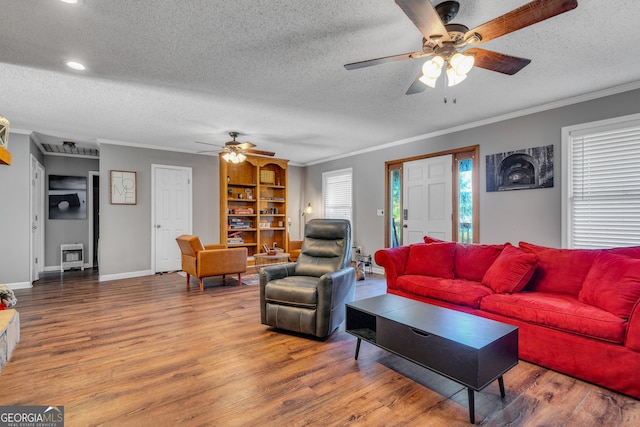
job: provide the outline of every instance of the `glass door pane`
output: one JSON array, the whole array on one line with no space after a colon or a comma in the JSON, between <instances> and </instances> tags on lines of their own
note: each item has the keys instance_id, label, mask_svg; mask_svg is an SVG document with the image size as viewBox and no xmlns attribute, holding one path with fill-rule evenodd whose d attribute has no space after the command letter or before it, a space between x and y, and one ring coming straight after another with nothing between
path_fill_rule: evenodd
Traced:
<instances>
[{"instance_id":1,"label":"glass door pane","mask_svg":"<svg viewBox=\"0 0 640 427\"><path fill-rule=\"evenodd\" d=\"M473 160L470 158L458 161L458 238L458 242L465 243L473 243Z\"/></svg>"},{"instance_id":2,"label":"glass door pane","mask_svg":"<svg viewBox=\"0 0 640 427\"><path fill-rule=\"evenodd\" d=\"M390 199L389 203L391 214L387 216L390 218L389 231L390 235L389 236L390 247L397 247L402 245L402 219L401 215L402 207L402 201L401 197L402 193L402 183L401 179L402 175L402 169L396 168L389 171L390 192L389 193Z\"/></svg>"}]
</instances>

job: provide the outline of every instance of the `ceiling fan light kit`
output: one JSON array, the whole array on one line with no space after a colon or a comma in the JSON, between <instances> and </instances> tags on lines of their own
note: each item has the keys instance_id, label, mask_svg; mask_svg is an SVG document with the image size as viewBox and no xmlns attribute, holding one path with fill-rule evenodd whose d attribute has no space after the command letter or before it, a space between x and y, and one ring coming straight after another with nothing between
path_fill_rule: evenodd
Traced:
<instances>
[{"instance_id":1,"label":"ceiling fan light kit","mask_svg":"<svg viewBox=\"0 0 640 427\"><path fill-rule=\"evenodd\" d=\"M347 64L343 67L350 70L391 62L432 56L423 65L421 73L407 91L407 95L423 92L427 86L434 89L443 67L445 67L448 86L453 86L463 81L474 66L509 75L515 74L531 62L529 59L516 57L478 48L465 49L470 45L478 45L577 8L578 0L535 0L470 30L467 26L450 22L458 13L460 6L459 1L445 1L434 7L428 0L394 0L423 35L422 51L384 57Z\"/></svg>"},{"instance_id":2,"label":"ceiling fan light kit","mask_svg":"<svg viewBox=\"0 0 640 427\"><path fill-rule=\"evenodd\" d=\"M234 164L240 163L246 160L246 156L243 154L239 152L238 153L234 152L227 152L222 156L224 160L230 163L236 163Z\"/></svg>"},{"instance_id":3,"label":"ceiling fan light kit","mask_svg":"<svg viewBox=\"0 0 640 427\"><path fill-rule=\"evenodd\" d=\"M247 159L245 153L247 153L263 156L273 157L276 153L272 152L253 149L256 145L250 142L246 142L242 143L235 140L239 136L239 132L232 131L228 133L232 137L232 141L227 141L223 147L217 145L204 142L196 141L196 143L218 147L222 148L221 152L223 152L222 158L229 163L241 163Z\"/></svg>"}]
</instances>

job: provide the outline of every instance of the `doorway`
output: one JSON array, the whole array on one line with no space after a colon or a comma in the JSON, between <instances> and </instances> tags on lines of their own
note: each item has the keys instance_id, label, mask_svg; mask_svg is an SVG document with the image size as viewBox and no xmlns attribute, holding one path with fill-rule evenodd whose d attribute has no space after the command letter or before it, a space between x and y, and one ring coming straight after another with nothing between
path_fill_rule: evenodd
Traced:
<instances>
[{"instance_id":1,"label":"doorway","mask_svg":"<svg viewBox=\"0 0 640 427\"><path fill-rule=\"evenodd\" d=\"M403 166L403 201L402 210L403 228L402 237L404 245L422 242L425 235L436 239L450 241L452 237L452 166L453 158L451 154L440 156L405 162Z\"/></svg>"},{"instance_id":2,"label":"doorway","mask_svg":"<svg viewBox=\"0 0 640 427\"><path fill-rule=\"evenodd\" d=\"M175 238L182 234L192 234L192 169L188 167L157 165L153 164L152 169L152 250L153 271L157 273L181 270L181 254Z\"/></svg>"},{"instance_id":3,"label":"doorway","mask_svg":"<svg viewBox=\"0 0 640 427\"><path fill-rule=\"evenodd\" d=\"M421 211L415 209L429 209L429 206L421 208L424 204L423 184L417 185L405 192L406 171L407 166L419 165L422 160L452 155L453 163L450 167L452 181L452 185L440 195L444 198L449 198L451 206L451 221L447 238L443 239L468 243L479 243L479 146L476 145L437 153L385 162L385 247L394 247L416 243L412 240L422 241L422 237L430 233L420 230L413 233L413 237L404 236L409 228L414 226L409 223L405 225L405 218L411 218L409 211L413 211L413 219ZM427 172L416 167L410 174L421 176ZM438 209L444 209L444 205L432 204L433 213L437 213ZM411 200L410 192L416 193L417 199ZM438 234L431 237L442 238L444 234ZM427 197L435 197L435 194Z\"/></svg>"},{"instance_id":4,"label":"doorway","mask_svg":"<svg viewBox=\"0 0 640 427\"><path fill-rule=\"evenodd\" d=\"M99 184L100 176L98 171L89 171L88 190L87 200L89 201L88 211L88 245L85 263L90 268L99 266L99 196Z\"/></svg>"},{"instance_id":5,"label":"doorway","mask_svg":"<svg viewBox=\"0 0 640 427\"><path fill-rule=\"evenodd\" d=\"M39 275L44 269L44 227L45 179L45 170L42 164L31 154L30 177L31 175L30 198L31 236L30 249L30 281L33 282L39 280Z\"/></svg>"}]
</instances>

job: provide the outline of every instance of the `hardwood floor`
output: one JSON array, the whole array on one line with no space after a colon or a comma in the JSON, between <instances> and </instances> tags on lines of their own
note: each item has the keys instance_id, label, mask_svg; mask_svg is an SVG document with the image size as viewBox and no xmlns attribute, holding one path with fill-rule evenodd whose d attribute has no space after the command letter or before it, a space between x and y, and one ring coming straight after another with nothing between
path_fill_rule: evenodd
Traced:
<instances>
[{"instance_id":1,"label":"hardwood floor","mask_svg":"<svg viewBox=\"0 0 640 427\"><path fill-rule=\"evenodd\" d=\"M99 283L93 270L46 274L32 289L16 290L21 321L21 341L0 376L0 405L64 405L66 426L335 426L350 425L383 426L469 426L466 388L364 342L357 362L354 358L356 339L341 329L324 342L277 331L260 324L258 286L239 286L231 277L223 287L219 279L207 280L203 294L194 280L187 291L184 278L175 273ZM505 375L506 397L501 400L497 383L476 394L476 423L490 426L640 426L640 402L636 400L522 361ZM357 282L357 299L385 293L383 277L376 276Z\"/></svg>"}]
</instances>

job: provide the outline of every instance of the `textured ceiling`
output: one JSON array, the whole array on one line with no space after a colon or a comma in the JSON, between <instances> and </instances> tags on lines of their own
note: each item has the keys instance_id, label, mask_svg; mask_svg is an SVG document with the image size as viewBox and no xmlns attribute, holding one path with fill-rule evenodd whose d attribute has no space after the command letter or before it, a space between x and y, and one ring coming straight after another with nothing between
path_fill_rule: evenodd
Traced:
<instances>
[{"instance_id":1,"label":"textured ceiling","mask_svg":"<svg viewBox=\"0 0 640 427\"><path fill-rule=\"evenodd\" d=\"M346 72L344 63L421 50L421 34L393 0L236 0L232 1L194 0L82 0L74 6L57 0L0 0L0 113L9 119L13 130L35 132L43 144L73 139L79 146L112 143L160 147L195 152L204 148L194 141L224 144L230 131L241 131L240 141L248 141L302 165L360 151L586 94L636 85L640 80L640 24L640 1L581 0L575 10L483 44L482 48L531 59L531 64L512 77L474 67L466 81L446 93L458 103L443 103L442 77L438 87L412 96L404 95L425 61L395 62ZM521 0L460 0L461 9L455 21L473 28L528 2ZM73 58L88 66L85 72L72 71L63 64Z\"/></svg>"}]
</instances>

